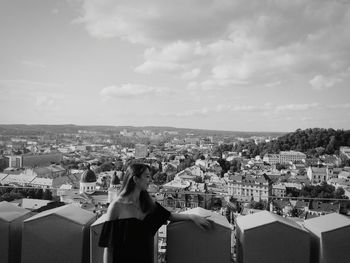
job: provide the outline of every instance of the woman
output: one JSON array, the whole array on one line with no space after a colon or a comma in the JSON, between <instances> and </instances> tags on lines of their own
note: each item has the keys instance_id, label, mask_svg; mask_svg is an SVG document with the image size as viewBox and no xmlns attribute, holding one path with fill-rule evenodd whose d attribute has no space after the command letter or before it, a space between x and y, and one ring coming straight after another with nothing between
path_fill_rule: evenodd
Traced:
<instances>
[{"instance_id":1,"label":"woman","mask_svg":"<svg viewBox=\"0 0 350 263\"><path fill-rule=\"evenodd\" d=\"M115 262L122 263L126 262L131 263L149 263L153 262L153 243L154 235L158 230L167 220L174 221L190 220L203 229L210 227L210 222L204 218L195 215L171 213L164 208L158 203L153 201L147 191L150 180L150 169L148 165L136 163L131 165L127 168L120 193L115 201L111 203L108 209L106 222L104 223L99 242L99 246L105 247L104 254L104 263L108 263Z\"/></svg>"}]
</instances>

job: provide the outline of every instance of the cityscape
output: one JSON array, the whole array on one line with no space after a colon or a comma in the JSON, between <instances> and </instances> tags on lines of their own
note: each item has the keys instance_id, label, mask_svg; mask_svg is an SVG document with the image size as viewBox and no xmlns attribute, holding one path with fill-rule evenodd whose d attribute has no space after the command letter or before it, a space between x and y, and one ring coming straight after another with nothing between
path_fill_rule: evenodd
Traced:
<instances>
[{"instance_id":1,"label":"cityscape","mask_svg":"<svg viewBox=\"0 0 350 263\"><path fill-rule=\"evenodd\" d=\"M237 244L239 223L244 217L260 213L264 211L281 219L305 226L310 220L328 215L338 214L350 221L350 130L318 129L297 130L291 133L259 133L231 132L170 128L172 127L130 127L58 125L1 125L0 149L1 153L0 198L2 206L7 203L20 207L39 216L69 205L89 212L97 223L103 219L109 204L117 197L127 167L134 162L145 163L150 166L152 180L148 190L155 200L171 211L181 212L194 211L201 214L211 212L210 216L214 221L221 216L218 222L229 230L230 249L229 248L230 262L240 262ZM167 234L171 233L171 226L170 230L160 229L158 236L157 262L166 262L167 248ZM101 262L97 253L93 262ZM170 249L169 254L177 254Z\"/></svg>"},{"instance_id":2,"label":"cityscape","mask_svg":"<svg viewBox=\"0 0 350 263\"><path fill-rule=\"evenodd\" d=\"M6 263L108 263L112 262L149 263L350 263L350 72L350 0L309 0L291 1L259 0L150 0L146 1L128 0L1 0L0 8L0 261Z\"/></svg>"}]
</instances>

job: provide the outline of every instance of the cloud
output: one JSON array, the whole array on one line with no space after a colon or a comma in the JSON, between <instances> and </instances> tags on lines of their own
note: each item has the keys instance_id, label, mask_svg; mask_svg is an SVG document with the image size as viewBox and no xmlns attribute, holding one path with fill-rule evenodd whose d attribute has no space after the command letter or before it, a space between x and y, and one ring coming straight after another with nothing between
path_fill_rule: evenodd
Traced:
<instances>
[{"instance_id":1,"label":"cloud","mask_svg":"<svg viewBox=\"0 0 350 263\"><path fill-rule=\"evenodd\" d=\"M141 96L154 95L160 95L168 92L170 91L166 88L162 88L143 85L137 84L124 84L126 85L118 86L109 86L104 88L100 91L100 95L104 98L133 98Z\"/></svg>"},{"instance_id":2,"label":"cloud","mask_svg":"<svg viewBox=\"0 0 350 263\"><path fill-rule=\"evenodd\" d=\"M190 71L183 73L181 77L184 79L192 79L196 78L200 73L202 71L198 68L194 68L196 69L193 69Z\"/></svg>"},{"instance_id":3,"label":"cloud","mask_svg":"<svg viewBox=\"0 0 350 263\"><path fill-rule=\"evenodd\" d=\"M207 116L210 112L211 114L211 110L210 110L206 108L202 108L200 109L194 109L181 112L169 113L158 113L162 116L167 117L185 117L202 116Z\"/></svg>"},{"instance_id":4,"label":"cloud","mask_svg":"<svg viewBox=\"0 0 350 263\"><path fill-rule=\"evenodd\" d=\"M321 90L332 87L333 86L342 81L342 79L341 78L333 77L327 77L320 75L316 75L316 76L309 81L309 82L313 88L313 89L317 90Z\"/></svg>"},{"instance_id":5,"label":"cloud","mask_svg":"<svg viewBox=\"0 0 350 263\"><path fill-rule=\"evenodd\" d=\"M189 82L187 86L187 89L191 91L201 90L203 91L214 90L221 87L228 87L245 85L249 84L249 82L245 80L227 79L217 79L211 78L213 79L208 79L204 81L200 82L194 81Z\"/></svg>"},{"instance_id":6,"label":"cloud","mask_svg":"<svg viewBox=\"0 0 350 263\"><path fill-rule=\"evenodd\" d=\"M241 82L252 84L269 85L300 76L303 80L308 76L314 76L309 82L316 90L333 86L340 82L341 76L336 75L350 67L350 52L348 47L350 42L350 6L341 1L292 1L252 0L248 2L243 0L221 0L217 1L183 0L176 1L166 0L141 1L129 0L114 1L83 0L79 2L81 16L74 21L85 26L90 35L97 38L118 38L145 46L144 62L134 68L137 73L151 74L159 72L174 74L180 78L193 79L206 75L206 79L197 80L202 89L212 89L222 86L232 86Z\"/></svg>"},{"instance_id":7,"label":"cloud","mask_svg":"<svg viewBox=\"0 0 350 263\"><path fill-rule=\"evenodd\" d=\"M66 101L67 101L67 99L65 95L60 93L48 93L42 92L44 93L39 93L35 95L35 105L37 109L38 110L43 110L46 112L51 112L49 113L57 112L60 110L61 104Z\"/></svg>"},{"instance_id":8,"label":"cloud","mask_svg":"<svg viewBox=\"0 0 350 263\"><path fill-rule=\"evenodd\" d=\"M154 44L161 42L164 43L174 42L180 39L186 41L196 39L207 39L208 35L215 38L225 33L227 25L230 23L232 13L240 13L234 7L236 4L229 1L221 1L205 2L194 0L181 0L176 2L169 0L161 1L157 0L143 1L128 0L116 2L112 0L98 1L85 0L81 2L81 16L75 20L75 22L84 24L91 35L98 38L110 38L117 37L128 40L133 43Z\"/></svg>"},{"instance_id":9,"label":"cloud","mask_svg":"<svg viewBox=\"0 0 350 263\"><path fill-rule=\"evenodd\" d=\"M280 112L283 111L304 111L312 109L314 109L320 106L318 103L312 103L310 104L291 104L276 106L275 110Z\"/></svg>"},{"instance_id":10,"label":"cloud","mask_svg":"<svg viewBox=\"0 0 350 263\"><path fill-rule=\"evenodd\" d=\"M194 78L199 75L200 69L198 68L194 68L193 66L203 55L201 52L201 45L198 43L188 43L181 41L177 41L168 45L167 45L162 48L158 48L152 47L145 50L144 54L144 58L145 62L135 68L135 71L139 73L144 73L148 74L156 72L171 72L180 73L181 77L186 78Z\"/></svg>"},{"instance_id":11,"label":"cloud","mask_svg":"<svg viewBox=\"0 0 350 263\"><path fill-rule=\"evenodd\" d=\"M244 113L244 112L251 113L261 113L267 116L276 115L280 114L284 112L291 112L306 111L314 109L319 110L326 109L326 106L317 103L305 104L295 104L279 105L275 105L268 103L261 105L240 105L220 104L215 107L196 109L189 110L184 112L172 113L169 115L176 116L180 116L187 117L195 115L205 115L223 113L235 113L239 112ZM350 107L348 103L340 106L345 108Z\"/></svg>"},{"instance_id":12,"label":"cloud","mask_svg":"<svg viewBox=\"0 0 350 263\"><path fill-rule=\"evenodd\" d=\"M53 105L55 101L53 98L53 97L45 95L37 95L36 98L36 105L40 107L45 106L43 107L48 107Z\"/></svg>"}]
</instances>

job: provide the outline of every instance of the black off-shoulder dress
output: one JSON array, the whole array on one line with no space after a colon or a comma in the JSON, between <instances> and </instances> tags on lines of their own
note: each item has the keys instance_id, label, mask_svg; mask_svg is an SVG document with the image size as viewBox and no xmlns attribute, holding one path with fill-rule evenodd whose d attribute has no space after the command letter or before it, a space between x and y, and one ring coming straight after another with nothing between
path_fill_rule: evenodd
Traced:
<instances>
[{"instance_id":1,"label":"black off-shoulder dress","mask_svg":"<svg viewBox=\"0 0 350 263\"><path fill-rule=\"evenodd\" d=\"M170 217L170 212L156 202L155 208L151 213L147 214L143 220L133 218L117 219L105 222L103 226L99 241L99 247L109 247L113 249L113 263L153 263L154 235L158 230Z\"/></svg>"}]
</instances>

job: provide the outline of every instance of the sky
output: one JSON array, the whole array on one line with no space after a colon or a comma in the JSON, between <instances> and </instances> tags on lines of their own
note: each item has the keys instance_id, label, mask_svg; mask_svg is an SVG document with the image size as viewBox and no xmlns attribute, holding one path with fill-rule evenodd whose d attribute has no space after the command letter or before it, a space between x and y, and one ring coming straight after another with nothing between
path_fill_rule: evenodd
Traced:
<instances>
[{"instance_id":1,"label":"sky","mask_svg":"<svg viewBox=\"0 0 350 263\"><path fill-rule=\"evenodd\" d=\"M315 127L341 129L350 129L350 0L341 0L147 0L0 0L0 124L50 124L159 126L236 131L273 131L286 132Z\"/></svg>"}]
</instances>

